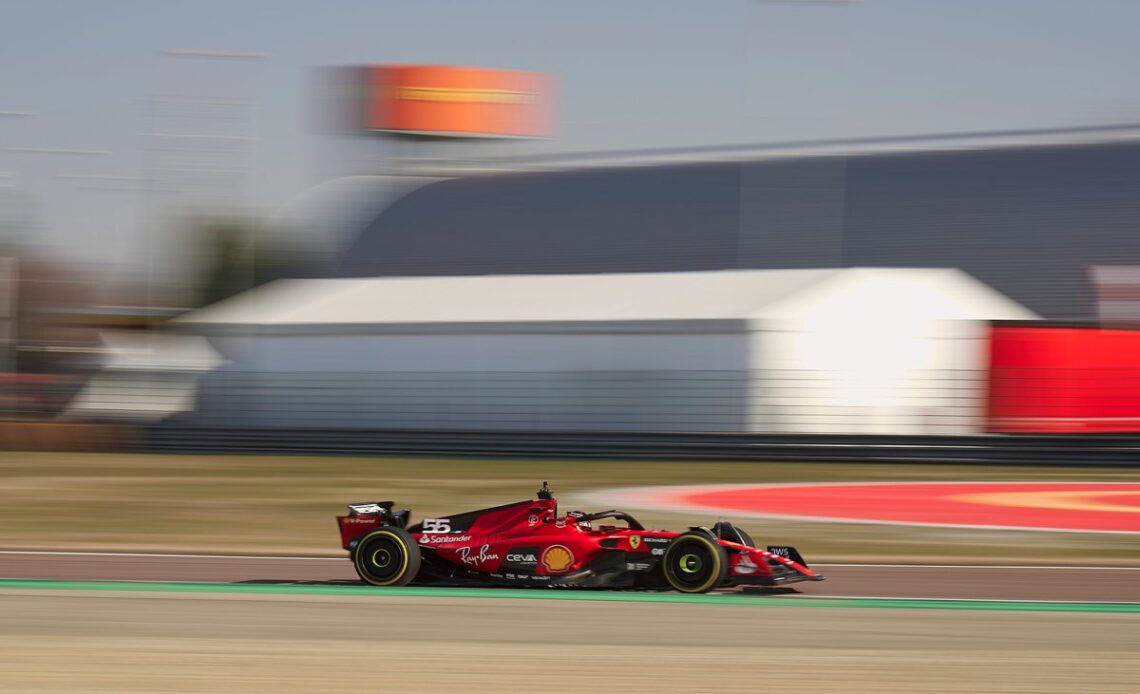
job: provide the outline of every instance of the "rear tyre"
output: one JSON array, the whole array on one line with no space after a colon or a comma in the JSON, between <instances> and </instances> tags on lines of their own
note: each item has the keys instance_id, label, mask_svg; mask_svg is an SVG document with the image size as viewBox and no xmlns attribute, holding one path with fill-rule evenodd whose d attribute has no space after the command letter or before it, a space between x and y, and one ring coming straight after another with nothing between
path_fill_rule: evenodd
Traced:
<instances>
[{"instance_id":1,"label":"rear tyre","mask_svg":"<svg viewBox=\"0 0 1140 694\"><path fill-rule=\"evenodd\" d=\"M409 533L402 529L394 526L384 526L365 535L356 547L353 556L354 565L360 578L370 584L377 586L403 586L411 582L419 572L421 564L421 555L417 545Z\"/></svg>"},{"instance_id":2,"label":"rear tyre","mask_svg":"<svg viewBox=\"0 0 1140 694\"><path fill-rule=\"evenodd\" d=\"M673 589L686 593L705 593L723 583L727 575L728 567L728 559L726 551L714 539L702 533L691 532L680 535L674 539L667 549L662 564L666 580Z\"/></svg>"}]
</instances>

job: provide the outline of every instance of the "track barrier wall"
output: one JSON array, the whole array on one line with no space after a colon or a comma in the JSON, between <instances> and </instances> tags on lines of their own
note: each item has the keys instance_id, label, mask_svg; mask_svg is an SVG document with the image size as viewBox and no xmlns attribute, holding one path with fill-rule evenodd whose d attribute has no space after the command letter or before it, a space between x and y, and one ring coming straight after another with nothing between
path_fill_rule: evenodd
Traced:
<instances>
[{"instance_id":1,"label":"track barrier wall","mask_svg":"<svg viewBox=\"0 0 1140 694\"><path fill-rule=\"evenodd\" d=\"M1042 326L998 325L991 330L987 431L999 433L1039 433L1062 434L1140 432L1140 330Z\"/></svg>"}]
</instances>

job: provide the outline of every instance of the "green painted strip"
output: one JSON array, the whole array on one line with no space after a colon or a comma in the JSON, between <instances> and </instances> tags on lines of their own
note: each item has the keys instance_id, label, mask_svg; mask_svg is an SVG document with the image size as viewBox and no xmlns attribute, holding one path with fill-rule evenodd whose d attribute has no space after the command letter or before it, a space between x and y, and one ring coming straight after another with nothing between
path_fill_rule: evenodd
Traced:
<instances>
[{"instance_id":1,"label":"green painted strip","mask_svg":"<svg viewBox=\"0 0 1140 694\"><path fill-rule=\"evenodd\" d=\"M161 583L114 581L103 582L0 579L0 589L32 589L161 592L271 594L329 595L365 595L377 597L419 597L576 600L580 601L752 605L757 606L851 608L933 609L953 610L1140 613L1140 603L952 600L938 599L761 596L733 594L711 594L697 595L666 592L631 592L544 589L408 587L376 588L360 585L293 584Z\"/></svg>"}]
</instances>

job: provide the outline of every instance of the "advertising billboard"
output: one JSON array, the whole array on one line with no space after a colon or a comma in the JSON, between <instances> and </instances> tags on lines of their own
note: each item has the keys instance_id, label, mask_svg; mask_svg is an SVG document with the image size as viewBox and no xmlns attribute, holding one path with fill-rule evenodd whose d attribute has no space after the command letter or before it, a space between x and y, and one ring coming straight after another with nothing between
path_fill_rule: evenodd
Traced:
<instances>
[{"instance_id":1,"label":"advertising billboard","mask_svg":"<svg viewBox=\"0 0 1140 694\"><path fill-rule=\"evenodd\" d=\"M406 66L369 66L359 72L364 82L363 126L366 130L432 137L544 137L552 133L552 79L544 73L470 67Z\"/></svg>"},{"instance_id":2,"label":"advertising billboard","mask_svg":"<svg viewBox=\"0 0 1140 694\"><path fill-rule=\"evenodd\" d=\"M988 416L988 431L1000 433L1048 433L1065 434L1099 432L1140 432L1140 330L1081 327L998 325L991 330Z\"/></svg>"}]
</instances>

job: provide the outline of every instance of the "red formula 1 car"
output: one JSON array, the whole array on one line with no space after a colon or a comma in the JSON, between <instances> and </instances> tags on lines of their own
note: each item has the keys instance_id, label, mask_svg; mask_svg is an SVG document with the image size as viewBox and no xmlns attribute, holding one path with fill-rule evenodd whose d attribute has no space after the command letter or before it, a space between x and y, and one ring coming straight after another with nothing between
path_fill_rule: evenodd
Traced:
<instances>
[{"instance_id":1,"label":"red formula 1 car","mask_svg":"<svg viewBox=\"0 0 1140 694\"><path fill-rule=\"evenodd\" d=\"M456 585L475 584L609 588L669 588L688 593L703 593L715 588L739 585L775 585L819 579L793 547L777 546L757 549L748 534L724 521L709 528L695 527L681 533L646 529L629 514L615 510L592 513L571 512L559 517L554 495L545 482L536 499L431 519L409 526L410 510L394 510L390 501L349 505L349 515L337 516L342 542L362 580L375 586L399 586L411 583ZM600 522L613 520L626 527Z\"/></svg>"}]
</instances>

